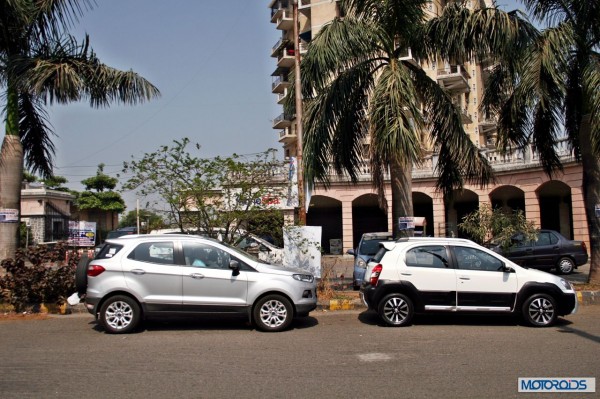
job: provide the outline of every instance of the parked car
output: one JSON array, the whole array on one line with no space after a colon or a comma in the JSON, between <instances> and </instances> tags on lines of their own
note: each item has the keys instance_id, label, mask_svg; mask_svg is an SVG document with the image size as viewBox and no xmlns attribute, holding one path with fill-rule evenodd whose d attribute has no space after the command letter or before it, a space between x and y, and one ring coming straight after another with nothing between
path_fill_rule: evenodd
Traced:
<instances>
[{"instance_id":1,"label":"parked car","mask_svg":"<svg viewBox=\"0 0 600 399\"><path fill-rule=\"evenodd\" d=\"M358 290L363 282L367 263L371 257L375 255L379 249L379 242L393 240L393 236L392 233L386 232L363 233L356 249L350 249L346 253L355 256L353 275L353 289Z\"/></svg>"},{"instance_id":2,"label":"parked car","mask_svg":"<svg viewBox=\"0 0 600 399\"><path fill-rule=\"evenodd\" d=\"M520 315L529 325L540 327L552 326L558 317L577 312L577 301L575 291L569 282L557 276L541 271L522 267L494 252L466 239L440 238L407 238L392 242L385 242L367 267L367 279L361 288L361 297L370 310L375 311L385 323L391 326L404 326L410 324L415 313L442 312L504 314Z\"/></svg>"},{"instance_id":3,"label":"parked car","mask_svg":"<svg viewBox=\"0 0 600 399\"><path fill-rule=\"evenodd\" d=\"M253 234L249 234L247 233L238 240L235 245L238 248L256 256L262 261L271 264L282 264L284 259L284 249L276 246L272 243L264 239Z\"/></svg>"},{"instance_id":4,"label":"parked car","mask_svg":"<svg viewBox=\"0 0 600 399\"><path fill-rule=\"evenodd\" d=\"M268 265L236 248L213 239L192 235L165 234L161 235L132 235L106 241L99 253L89 264L82 262L78 266L76 278L78 293L85 293L85 304L89 312L94 315L108 333L128 333L134 330L143 319L173 315L230 314L246 315L257 328L263 331L280 331L289 327L294 316L305 316L316 307L316 283L313 275L301 270Z\"/></svg>"},{"instance_id":5,"label":"parked car","mask_svg":"<svg viewBox=\"0 0 600 399\"><path fill-rule=\"evenodd\" d=\"M512 261L522 266L530 267L545 270L554 269L561 274L571 274L577 267L587 263L588 257L587 248L585 242L579 241L569 240L556 231L541 229L535 240L526 240L523 234L516 234L511 240L513 244L506 250L497 244L489 246L491 249L501 254Z\"/></svg>"}]
</instances>

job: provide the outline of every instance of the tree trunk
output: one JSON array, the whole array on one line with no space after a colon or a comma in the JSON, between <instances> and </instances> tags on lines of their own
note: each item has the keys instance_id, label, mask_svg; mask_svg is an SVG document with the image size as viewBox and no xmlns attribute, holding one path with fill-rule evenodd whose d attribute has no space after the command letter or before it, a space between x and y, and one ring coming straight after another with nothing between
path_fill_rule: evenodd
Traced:
<instances>
[{"instance_id":1,"label":"tree trunk","mask_svg":"<svg viewBox=\"0 0 600 399\"><path fill-rule=\"evenodd\" d=\"M399 217L410 217L414 216L412 196L412 165L410 162L406 163L401 160L394 159L391 164L390 169L390 173L392 200L392 220L393 234L395 238L408 236L412 236L413 231L399 231Z\"/></svg>"},{"instance_id":2,"label":"tree trunk","mask_svg":"<svg viewBox=\"0 0 600 399\"><path fill-rule=\"evenodd\" d=\"M18 96L16 90L11 90L10 85L7 91L6 120L6 133L0 151L0 210L14 212L18 214L18 220L13 222L4 222L0 221L0 260L14 257L18 244L18 238L20 215L20 202L21 186L23 171L23 148L20 140L19 129L19 125Z\"/></svg>"},{"instance_id":3,"label":"tree trunk","mask_svg":"<svg viewBox=\"0 0 600 399\"><path fill-rule=\"evenodd\" d=\"M590 115L586 115L583 119L580 131L581 154L583 167L582 186L584 197L584 203L588 224L590 240L590 268L588 281L600 283L600 220L596 215L595 207L600 205L600 161L594 154L592 150Z\"/></svg>"}]
</instances>

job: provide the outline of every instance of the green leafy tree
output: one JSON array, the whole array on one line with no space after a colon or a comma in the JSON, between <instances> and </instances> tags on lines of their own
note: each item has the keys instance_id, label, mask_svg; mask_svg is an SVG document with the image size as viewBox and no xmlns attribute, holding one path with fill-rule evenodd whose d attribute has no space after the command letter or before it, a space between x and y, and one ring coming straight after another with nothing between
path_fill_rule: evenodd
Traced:
<instances>
[{"instance_id":1,"label":"green leafy tree","mask_svg":"<svg viewBox=\"0 0 600 399\"><path fill-rule=\"evenodd\" d=\"M403 57L410 49L414 57L425 59L428 41L424 8L429 2L425 0L347 0L341 2L342 15L321 29L309 46L301 64L302 90L304 101L304 170L308 183L318 179L328 185L331 171L345 173L356 183L364 158L369 159L373 183L379 194L381 207L387 204L384 196L385 174L390 172L393 231L398 234L398 217L413 216L412 189L411 177L413 166L423 162L426 148L432 144L440 158L437 163L438 187L449 196L455 188L461 188L464 180L484 184L491 178L492 169L465 132L458 107L453 104L451 95L418 66L414 65ZM367 139L370 143L370 150L366 155L362 147ZM421 109L429 115L429 123L425 121ZM430 135L426 137L421 133L428 127ZM285 106L289 112L292 105L289 101Z\"/></svg>"},{"instance_id":2,"label":"green leafy tree","mask_svg":"<svg viewBox=\"0 0 600 399\"><path fill-rule=\"evenodd\" d=\"M92 107L103 107L115 102L134 104L149 100L159 94L157 88L132 71L121 71L102 64L90 46L88 37L79 42L69 34L69 28L83 12L91 8L93 0L13 0L0 2L0 87L4 92L6 129L0 153L0 208L19 210L20 206L20 192L24 163L33 172L47 177L52 175L54 147L52 140L52 133L44 106L57 103L61 104L87 99ZM0 259L13 256L17 245L18 223L0 223Z\"/></svg>"},{"instance_id":3,"label":"green leafy tree","mask_svg":"<svg viewBox=\"0 0 600 399\"><path fill-rule=\"evenodd\" d=\"M203 231L215 235L218 228L224 241L232 242L249 221L254 220L271 204L281 201L282 195L287 186L282 181L274 183L273 176L279 176L284 163L272 160L273 150L266 151L249 160L237 155L204 159L193 156L186 148L190 140L186 138L179 141L174 141L172 146L161 146L157 151L145 154L140 161L133 160L124 164L124 172L132 175L122 188L126 190L136 190L139 195L148 199L158 208L162 204L166 204L167 209L162 209L168 221L179 228L182 232L195 231ZM196 143L196 151L201 147Z\"/></svg>"},{"instance_id":4,"label":"green leafy tree","mask_svg":"<svg viewBox=\"0 0 600 399\"><path fill-rule=\"evenodd\" d=\"M114 228L112 224L108 225L106 222L106 215L108 214L112 222L114 215L123 212L126 207L124 200L119 193L113 190L118 183L118 179L107 175L103 172L104 168L104 164L100 164L95 176L85 179L81 182L85 187L85 191L79 192L75 201L79 209L90 211L90 216L95 215L98 228L100 232L99 239L103 233Z\"/></svg>"},{"instance_id":5,"label":"green leafy tree","mask_svg":"<svg viewBox=\"0 0 600 399\"><path fill-rule=\"evenodd\" d=\"M451 45L444 48L445 56L476 56L489 62L491 71L480 108L485 115L498 115L498 146L501 150L520 149L532 145L545 171L551 176L562 167L559 154L558 140L566 136L570 148L583 167L583 185L585 209L589 226L591 250L590 280L600 281L600 221L594 210L600 202L600 43L600 2L584 0L523 0L527 10L542 29L538 30L530 23L518 17L519 12L507 13L497 9L489 9L467 12L456 7L447 8L437 24L431 26L430 36L442 43L446 37L452 37Z\"/></svg>"},{"instance_id":6,"label":"green leafy tree","mask_svg":"<svg viewBox=\"0 0 600 399\"><path fill-rule=\"evenodd\" d=\"M142 233L148 233L155 229L160 229L164 227L164 221L162 217L158 214L150 210L144 209L139 209L139 218L142 225L143 222L143 226L139 226ZM119 224L119 228L133 226L137 226L137 222L138 214L137 210L133 210L128 212L120 219Z\"/></svg>"},{"instance_id":7,"label":"green leafy tree","mask_svg":"<svg viewBox=\"0 0 600 399\"><path fill-rule=\"evenodd\" d=\"M482 245L488 243L492 240L506 250L512 243L511 238L517 233L522 233L527 239L531 240L535 238L538 231L533 222L527 220L523 211L519 210L514 211L497 208L492 209L488 204L483 204L475 211L465 216L462 221L458 224L458 228L470 236L471 239Z\"/></svg>"}]
</instances>

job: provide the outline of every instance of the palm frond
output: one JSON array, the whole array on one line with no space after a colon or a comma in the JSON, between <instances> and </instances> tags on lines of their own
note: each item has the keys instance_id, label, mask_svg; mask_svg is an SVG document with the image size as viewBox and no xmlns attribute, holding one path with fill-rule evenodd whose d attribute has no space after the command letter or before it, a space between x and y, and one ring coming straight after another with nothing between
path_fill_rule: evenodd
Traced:
<instances>
[{"instance_id":1,"label":"palm frond","mask_svg":"<svg viewBox=\"0 0 600 399\"><path fill-rule=\"evenodd\" d=\"M55 148L50 137L54 134L48 121L48 116L43 107L43 104L33 96L23 93L19 94L19 122L20 134L25 156L25 162L28 169L33 173L38 173L44 177L52 176L53 167L52 160L55 152Z\"/></svg>"},{"instance_id":2,"label":"palm frond","mask_svg":"<svg viewBox=\"0 0 600 399\"><path fill-rule=\"evenodd\" d=\"M600 55L595 52L582 72L583 78L582 80L583 90L586 95L586 97L589 101L588 105L589 109L591 125L591 144L594 154L600 154L600 90L597 89L600 87Z\"/></svg>"}]
</instances>

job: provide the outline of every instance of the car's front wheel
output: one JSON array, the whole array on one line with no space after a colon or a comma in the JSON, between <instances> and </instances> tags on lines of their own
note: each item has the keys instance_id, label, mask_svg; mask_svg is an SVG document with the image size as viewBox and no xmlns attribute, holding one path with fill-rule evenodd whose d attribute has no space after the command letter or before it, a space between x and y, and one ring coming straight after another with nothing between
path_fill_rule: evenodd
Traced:
<instances>
[{"instance_id":1,"label":"car's front wheel","mask_svg":"<svg viewBox=\"0 0 600 399\"><path fill-rule=\"evenodd\" d=\"M276 332L284 330L291 324L293 317L293 307L288 299L280 295L267 295L259 300L255 305L253 311L253 320L257 328L262 331L269 332Z\"/></svg>"},{"instance_id":2,"label":"car's front wheel","mask_svg":"<svg viewBox=\"0 0 600 399\"><path fill-rule=\"evenodd\" d=\"M553 297L547 294L539 293L541 294L534 294L527 299L523 305L522 311L523 319L529 324L536 327L547 327L553 325L555 322L557 317L556 308L556 302Z\"/></svg>"},{"instance_id":3,"label":"car's front wheel","mask_svg":"<svg viewBox=\"0 0 600 399\"><path fill-rule=\"evenodd\" d=\"M414 306L411 299L403 294L395 293L386 296L380 303L378 309L378 313L385 323L395 327L409 325L414 315Z\"/></svg>"},{"instance_id":4,"label":"car's front wheel","mask_svg":"<svg viewBox=\"0 0 600 399\"><path fill-rule=\"evenodd\" d=\"M116 295L106 300L103 304L100 310L100 321L107 333L118 334L130 333L136 328L140 321L141 317L141 311L140 307L136 301L128 296L120 295Z\"/></svg>"},{"instance_id":5,"label":"car's front wheel","mask_svg":"<svg viewBox=\"0 0 600 399\"><path fill-rule=\"evenodd\" d=\"M557 269L560 274L570 274L574 271L575 265L572 259L567 257L563 257L558 261L557 265Z\"/></svg>"}]
</instances>

